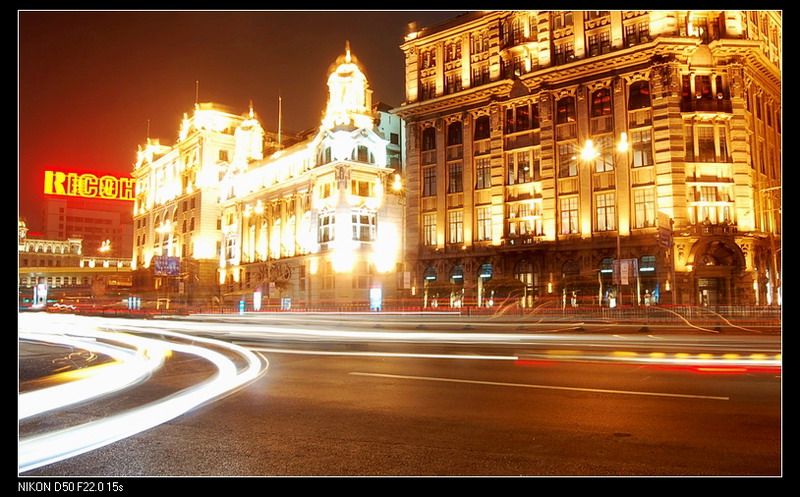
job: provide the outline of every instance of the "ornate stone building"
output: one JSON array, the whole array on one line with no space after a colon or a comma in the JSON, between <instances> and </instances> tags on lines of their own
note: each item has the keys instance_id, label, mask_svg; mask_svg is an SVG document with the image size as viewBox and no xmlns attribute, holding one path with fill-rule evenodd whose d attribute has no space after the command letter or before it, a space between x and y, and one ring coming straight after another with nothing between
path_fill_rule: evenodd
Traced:
<instances>
[{"instance_id":1,"label":"ornate stone building","mask_svg":"<svg viewBox=\"0 0 800 497\"><path fill-rule=\"evenodd\" d=\"M523 283L522 304L534 306L536 300L575 294L585 302L637 304L656 300L663 304L767 304L779 302L781 222L781 13L761 11L474 11L442 23L410 32L401 47L406 57L406 102L393 112L407 122L408 257L415 293L422 294L433 281L449 281L452 301L492 302L485 287L493 277L512 277Z\"/></svg>"},{"instance_id":2,"label":"ornate stone building","mask_svg":"<svg viewBox=\"0 0 800 497\"><path fill-rule=\"evenodd\" d=\"M348 47L330 69L328 81L329 97L322 121L318 129L306 138L263 159L237 164L222 176L220 184L222 247L219 263L220 291L223 299L238 299L257 310L263 304L310 308L383 306L386 301L399 297L403 222L402 198L395 188L400 179L400 120L372 102L372 94L364 70Z\"/></svg>"},{"instance_id":3,"label":"ornate stone building","mask_svg":"<svg viewBox=\"0 0 800 497\"><path fill-rule=\"evenodd\" d=\"M169 296L192 302L205 302L217 295L216 276L221 245L220 232L219 184L226 171L263 157L264 133L252 110L242 115L235 114L218 104L200 103L195 105L193 114L184 116L175 145L162 145L158 139L149 139L145 146L139 148L132 176L137 181L133 220L134 231L133 264L136 290L151 297Z\"/></svg>"}]
</instances>

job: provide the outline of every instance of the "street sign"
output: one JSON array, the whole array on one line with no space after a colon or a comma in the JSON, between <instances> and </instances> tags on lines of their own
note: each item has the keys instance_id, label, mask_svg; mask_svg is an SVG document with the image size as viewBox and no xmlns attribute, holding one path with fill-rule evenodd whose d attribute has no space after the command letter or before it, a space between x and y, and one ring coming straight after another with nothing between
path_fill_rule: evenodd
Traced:
<instances>
[{"instance_id":1,"label":"street sign","mask_svg":"<svg viewBox=\"0 0 800 497\"><path fill-rule=\"evenodd\" d=\"M673 221L666 213L660 212L658 214L658 232L657 236L659 245L666 248L670 248L672 245L672 227Z\"/></svg>"}]
</instances>

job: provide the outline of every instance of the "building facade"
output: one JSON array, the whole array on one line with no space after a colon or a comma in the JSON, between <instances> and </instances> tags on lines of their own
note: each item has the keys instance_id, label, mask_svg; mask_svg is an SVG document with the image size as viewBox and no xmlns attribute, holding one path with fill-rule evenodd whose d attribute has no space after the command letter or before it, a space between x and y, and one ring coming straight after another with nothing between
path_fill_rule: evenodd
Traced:
<instances>
[{"instance_id":1,"label":"building facade","mask_svg":"<svg viewBox=\"0 0 800 497\"><path fill-rule=\"evenodd\" d=\"M239 300L247 308L259 309L263 305L280 305L284 308L379 307L400 296L402 281L398 276L402 253L403 213L402 196L396 189L399 184L402 160L401 121L379 104L374 104L365 72L348 47L330 69L327 83L329 92L328 102L319 128L304 139L269 156L229 169L220 182L222 249L219 260L220 300Z\"/></svg>"},{"instance_id":2,"label":"building facade","mask_svg":"<svg viewBox=\"0 0 800 497\"><path fill-rule=\"evenodd\" d=\"M71 199L60 197L48 197L42 202L43 222L42 226L44 238L54 240L64 239L68 237L80 237L83 241L83 248L86 253L101 255L101 249L112 251L103 255L130 259L133 245L133 228L130 202L122 201Z\"/></svg>"},{"instance_id":3,"label":"building facade","mask_svg":"<svg viewBox=\"0 0 800 497\"><path fill-rule=\"evenodd\" d=\"M134 234L132 265L136 275L135 288L149 297L173 298L191 303L204 303L216 295L217 268L221 249L219 193L220 182L228 170L261 158L268 143L252 108L244 114L236 114L220 105L211 103L197 103L191 115L184 115L175 145L162 145L158 139L148 139L144 146L139 146L132 176L137 181L133 211Z\"/></svg>"},{"instance_id":4,"label":"building facade","mask_svg":"<svg viewBox=\"0 0 800 497\"><path fill-rule=\"evenodd\" d=\"M88 302L108 304L128 295L132 284L130 257L117 257L107 251L100 251L93 253L85 253L83 249L83 239L78 236L59 239L52 239L32 235L23 219L18 221L18 299L21 306L42 307L52 303L73 303Z\"/></svg>"},{"instance_id":5,"label":"building facade","mask_svg":"<svg viewBox=\"0 0 800 497\"><path fill-rule=\"evenodd\" d=\"M471 13L409 33L401 47L406 57L406 102L393 112L407 124L407 254L414 293L427 297L431 285L449 284L450 303L490 304L495 296L489 282L505 278L519 281L517 296L525 306L550 297L573 297L600 304L774 304L780 302L781 182L781 13L755 11L496 11Z\"/></svg>"}]
</instances>

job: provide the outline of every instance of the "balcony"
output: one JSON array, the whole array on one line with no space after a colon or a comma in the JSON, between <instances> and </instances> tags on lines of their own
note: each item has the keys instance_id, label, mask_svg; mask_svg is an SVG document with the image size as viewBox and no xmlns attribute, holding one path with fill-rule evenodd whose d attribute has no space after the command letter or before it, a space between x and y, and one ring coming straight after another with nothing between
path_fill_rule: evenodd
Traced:
<instances>
[{"instance_id":1,"label":"balcony","mask_svg":"<svg viewBox=\"0 0 800 497\"><path fill-rule=\"evenodd\" d=\"M453 145L447 146L446 150L447 160L449 161L463 159L463 145L459 144L457 145Z\"/></svg>"},{"instance_id":2,"label":"balcony","mask_svg":"<svg viewBox=\"0 0 800 497\"><path fill-rule=\"evenodd\" d=\"M573 122L569 122L571 123L559 124L556 127L556 139L560 141L563 140L567 140L577 138L577 123Z\"/></svg>"},{"instance_id":3,"label":"balcony","mask_svg":"<svg viewBox=\"0 0 800 497\"><path fill-rule=\"evenodd\" d=\"M425 150L421 152L421 161L422 165L428 165L436 163L436 149L431 150Z\"/></svg>"},{"instance_id":4,"label":"balcony","mask_svg":"<svg viewBox=\"0 0 800 497\"><path fill-rule=\"evenodd\" d=\"M530 131L519 134L507 136L505 138L504 149L509 150L520 148L534 146L540 144L540 136L538 131Z\"/></svg>"},{"instance_id":5,"label":"balcony","mask_svg":"<svg viewBox=\"0 0 800 497\"><path fill-rule=\"evenodd\" d=\"M681 112L687 113L698 112L727 113L732 113L732 105L730 100L726 99L683 99L680 104Z\"/></svg>"}]
</instances>

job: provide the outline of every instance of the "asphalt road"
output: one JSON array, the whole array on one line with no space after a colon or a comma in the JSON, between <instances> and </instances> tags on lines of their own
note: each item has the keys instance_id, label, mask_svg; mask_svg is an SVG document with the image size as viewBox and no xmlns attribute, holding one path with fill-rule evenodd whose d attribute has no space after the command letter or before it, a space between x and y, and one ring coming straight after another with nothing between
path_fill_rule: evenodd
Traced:
<instances>
[{"instance_id":1,"label":"asphalt road","mask_svg":"<svg viewBox=\"0 0 800 497\"><path fill-rule=\"evenodd\" d=\"M373 356L369 348L350 345L333 347L334 355L266 350L266 343L259 352L269 363L266 374L236 392L146 431L96 450L24 473L23 476L83 476L108 477L155 476L777 476L782 474L781 434L781 377L779 371L710 372L633 363L417 357ZM108 410L123 410L208 377L210 369L196 358L175 356L145 384L101 399L99 403L70 407L21 424L21 433L102 417ZM469 353L471 349L464 345L458 352ZM475 349L475 357L487 350Z\"/></svg>"}]
</instances>

